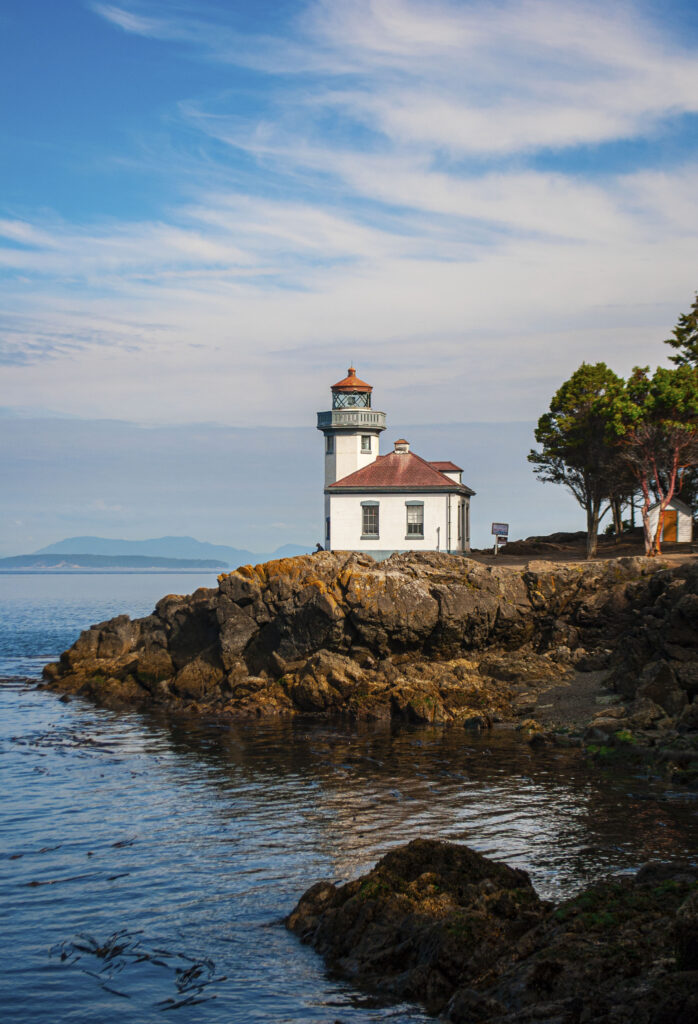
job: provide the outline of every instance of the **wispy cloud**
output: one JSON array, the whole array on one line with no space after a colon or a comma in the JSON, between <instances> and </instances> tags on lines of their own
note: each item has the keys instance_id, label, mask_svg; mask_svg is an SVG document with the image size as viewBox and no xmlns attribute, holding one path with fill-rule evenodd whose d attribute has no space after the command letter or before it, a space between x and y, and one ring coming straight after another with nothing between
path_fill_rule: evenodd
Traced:
<instances>
[{"instance_id":1,"label":"wispy cloud","mask_svg":"<svg viewBox=\"0 0 698 1024\"><path fill-rule=\"evenodd\" d=\"M277 76L323 77L321 95L313 94L312 103L323 102L351 120L357 120L394 142L467 154L503 154L603 142L645 134L665 118L698 111L698 65L694 52L628 5L554 0L480 0L474 3L426 3L422 0L321 0L308 6L296 23L296 38L244 37L218 18L206 20L194 7L180 6L177 13L156 6L152 17L144 17L124 7L97 4L96 11L130 32L179 42L220 61L255 67ZM328 80L338 83L350 79L352 88L328 88Z\"/></svg>"},{"instance_id":2,"label":"wispy cloud","mask_svg":"<svg viewBox=\"0 0 698 1024\"><path fill-rule=\"evenodd\" d=\"M143 17L132 11L113 4L101 3L94 3L92 7L94 11L115 25L127 32L149 36L161 36L167 31L165 22L158 19Z\"/></svg>"},{"instance_id":3,"label":"wispy cloud","mask_svg":"<svg viewBox=\"0 0 698 1024\"><path fill-rule=\"evenodd\" d=\"M532 1L437 3L420 0L328 0L303 6L276 37L241 30L230 5L144 3L93 4L91 9L121 32L171 42L175 60L183 53L210 64L257 69L245 85L257 102L243 104L222 78L217 96L174 96L167 130L186 133L186 178L169 152L160 171L177 181L186 198L139 219L95 218L81 225L45 212L7 211L0 225L0 262L6 319L0 342L9 388L22 404L145 420L179 419L266 422L272 414L305 423L335 370L351 357L380 376L382 401L403 420L531 418L556 382L583 358L604 358L621 368L662 358L660 340L693 290L698 209L693 198L698 160L686 145L670 160L659 160L660 134L698 111L697 52L631 6ZM618 170L604 164L604 145L642 138L648 158ZM418 377L419 412L412 407Z\"/></svg>"}]
</instances>

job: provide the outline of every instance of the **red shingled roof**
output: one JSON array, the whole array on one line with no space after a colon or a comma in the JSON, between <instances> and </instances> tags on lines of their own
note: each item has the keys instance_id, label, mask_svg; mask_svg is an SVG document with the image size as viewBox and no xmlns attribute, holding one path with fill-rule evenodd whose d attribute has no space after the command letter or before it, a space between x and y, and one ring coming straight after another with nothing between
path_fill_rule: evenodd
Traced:
<instances>
[{"instance_id":1,"label":"red shingled roof","mask_svg":"<svg viewBox=\"0 0 698 1024\"><path fill-rule=\"evenodd\" d=\"M357 392L368 393L372 392L372 386L361 380L356 375L356 371L354 367L349 367L348 372L348 376L335 384L331 388L332 392L340 391L341 392Z\"/></svg>"},{"instance_id":2,"label":"red shingled roof","mask_svg":"<svg viewBox=\"0 0 698 1024\"><path fill-rule=\"evenodd\" d=\"M330 485L329 489L350 488L364 489L407 488L420 488L454 490L462 486L446 477L425 460L411 452L394 452L378 458L367 466ZM463 488L470 493L470 489Z\"/></svg>"},{"instance_id":3,"label":"red shingled roof","mask_svg":"<svg viewBox=\"0 0 698 1024\"><path fill-rule=\"evenodd\" d=\"M459 467L450 461L431 461L429 464L438 471L443 472L463 472L462 467Z\"/></svg>"}]
</instances>

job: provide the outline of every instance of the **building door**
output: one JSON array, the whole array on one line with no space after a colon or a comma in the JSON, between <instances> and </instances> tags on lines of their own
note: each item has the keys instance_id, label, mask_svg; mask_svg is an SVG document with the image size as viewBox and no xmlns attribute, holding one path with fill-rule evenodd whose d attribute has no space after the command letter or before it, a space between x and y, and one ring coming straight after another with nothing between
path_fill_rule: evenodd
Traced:
<instances>
[{"instance_id":1,"label":"building door","mask_svg":"<svg viewBox=\"0 0 698 1024\"><path fill-rule=\"evenodd\" d=\"M677 516L678 514L676 510L668 509L665 512L662 536L663 542L677 542Z\"/></svg>"}]
</instances>

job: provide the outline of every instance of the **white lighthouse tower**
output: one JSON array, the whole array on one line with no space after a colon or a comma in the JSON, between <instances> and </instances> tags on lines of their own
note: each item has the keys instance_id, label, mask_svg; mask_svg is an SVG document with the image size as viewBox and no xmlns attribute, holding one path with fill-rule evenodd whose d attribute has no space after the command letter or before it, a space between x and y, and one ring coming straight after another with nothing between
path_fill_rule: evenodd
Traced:
<instances>
[{"instance_id":1,"label":"white lighthouse tower","mask_svg":"<svg viewBox=\"0 0 698 1024\"><path fill-rule=\"evenodd\" d=\"M373 410L371 406L372 386L357 378L355 367L349 367L347 376L331 387L332 399L332 410L317 413L317 429L324 433L325 451L325 488L374 462L379 455L379 434L386 429L386 417L384 412ZM325 548L330 548L330 497L325 495Z\"/></svg>"}]
</instances>

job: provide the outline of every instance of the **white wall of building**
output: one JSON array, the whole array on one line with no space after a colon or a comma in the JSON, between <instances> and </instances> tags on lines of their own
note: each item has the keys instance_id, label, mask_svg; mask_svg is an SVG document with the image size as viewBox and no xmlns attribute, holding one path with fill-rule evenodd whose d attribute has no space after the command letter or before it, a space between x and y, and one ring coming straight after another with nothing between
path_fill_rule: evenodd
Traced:
<instances>
[{"instance_id":1,"label":"white wall of building","mask_svg":"<svg viewBox=\"0 0 698 1024\"><path fill-rule=\"evenodd\" d=\"M693 523L691 514L686 511L686 507L681 503L675 503L671 502L666 510L672 509L677 511L677 542L682 543L688 543L692 542ZM659 505L656 505L649 509L649 516L650 528L653 535L656 531L659 514Z\"/></svg>"},{"instance_id":2,"label":"white wall of building","mask_svg":"<svg viewBox=\"0 0 698 1024\"><path fill-rule=\"evenodd\" d=\"M333 434L329 433L325 436L325 487L372 463L379 454L379 446L380 434L367 431L359 433L343 432L339 431ZM370 437L371 450L367 452L362 450L362 437ZM333 452L327 452L327 437L331 437Z\"/></svg>"},{"instance_id":3,"label":"white wall of building","mask_svg":"<svg viewBox=\"0 0 698 1024\"><path fill-rule=\"evenodd\" d=\"M360 494L333 494L329 496L329 508L326 512L330 519L330 537L326 544L333 550L355 550L379 552L398 550L420 550L463 551L469 549L463 529L459 529L459 506L467 504L468 499L458 494L429 493L374 494L364 492ZM377 501L379 505L379 537L362 539L362 502ZM424 505L424 539L407 535L407 501L422 501ZM466 510L461 514L461 523L465 522Z\"/></svg>"},{"instance_id":4,"label":"white wall of building","mask_svg":"<svg viewBox=\"0 0 698 1024\"><path fill-rule=\"evenodd\" d=\"M679 512L678 516L677 531L677 540L681 543L692 543L693 523L692 516L687 515Z\"/></svg>"}]
</instances>

